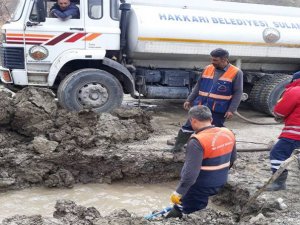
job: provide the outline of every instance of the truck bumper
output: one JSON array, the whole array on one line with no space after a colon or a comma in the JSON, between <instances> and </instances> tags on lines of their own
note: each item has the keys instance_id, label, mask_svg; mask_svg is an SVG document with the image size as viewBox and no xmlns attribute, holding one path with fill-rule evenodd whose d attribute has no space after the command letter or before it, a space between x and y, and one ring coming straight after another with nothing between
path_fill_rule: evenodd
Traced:
<instances>
[{"instance_id":1,"label":"truck bumper","mask_svg":"<svg viewBox=\"0 0 300 225\"><path fill-rule=\"evenodd\" d=\"M0 77L2 82L8 84L13 83L13 80L10 70L1 66L0 67Z\"/></svg>"}]
</instances>

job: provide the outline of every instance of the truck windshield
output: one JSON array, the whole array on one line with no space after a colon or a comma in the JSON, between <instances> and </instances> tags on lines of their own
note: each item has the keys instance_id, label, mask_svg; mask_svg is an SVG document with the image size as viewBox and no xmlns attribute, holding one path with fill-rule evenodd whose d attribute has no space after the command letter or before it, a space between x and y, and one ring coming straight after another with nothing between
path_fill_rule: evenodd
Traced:
<instances>
[{"instance_id":1,"label":"truck windshield","mask_svg":"<svg viewBox=\"0 0 300 225\"><path fill-rule=\"evenodd\" d=\"M12 21L16 21L20 19L21 16L24 9L25 4L26 0L15 0L13 1L9 1L9 2L7 7L10 12L13 12L9 14L11 14L11 19Z\"/></svg>"}]
</instances>

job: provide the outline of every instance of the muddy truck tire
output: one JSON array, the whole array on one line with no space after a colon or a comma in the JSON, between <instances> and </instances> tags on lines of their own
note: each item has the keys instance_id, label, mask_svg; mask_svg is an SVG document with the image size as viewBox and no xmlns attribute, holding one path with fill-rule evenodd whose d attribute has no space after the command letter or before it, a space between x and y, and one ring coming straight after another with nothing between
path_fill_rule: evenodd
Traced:
<instances>
[{"instance_id":1,"label":"muddy truck tire","mask_svg":"<svg viewBox=\"0 0 300 225\"><path fill-rule=\"evenodd\" d=\"M92 109L97 112L108 112L120 106L122 102L123 98L123 90L121 85L119 81L111 74L105 71L97 69L81 69L74 72L70 74L60 83L57 94L59 102L63 107L71 111L79 111L83 109Z\"/></svg>"},{"instance_id":2,"label":"muddy truck tire","mask_svg":"<svg viewBox=\"0 0 300 225\"><path fill-rule=\"evenodd\" d=\"M259 111L263 112L269 115L273 116L273 110L275 105L281 96L284 90L286 85L291 81L291 77L290 75L282 74L276 74L272 75L267 75L260 79L254 86L250 94L250 101L253 107Z\"/></svg>"}]
</instances>

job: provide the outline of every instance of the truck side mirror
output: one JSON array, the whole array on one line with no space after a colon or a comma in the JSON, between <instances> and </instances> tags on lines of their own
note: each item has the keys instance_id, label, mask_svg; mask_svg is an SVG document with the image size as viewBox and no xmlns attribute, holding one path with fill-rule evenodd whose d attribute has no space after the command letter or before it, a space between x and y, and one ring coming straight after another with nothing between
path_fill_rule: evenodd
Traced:
<instances>
[{"instance_id":1,"label":"truck side mirror","mask_svg":"<svg viewBox=\"0 0 300 225\"><path fill-rule=\"evenodd\" d=\"M36 22L45 22L46 18L46 14L45 1L43 0L37 0L36 2L37 6L36 4L37 8L37 16L38 16L37 20L39 20Z\"/></svg>"}]
</instances>

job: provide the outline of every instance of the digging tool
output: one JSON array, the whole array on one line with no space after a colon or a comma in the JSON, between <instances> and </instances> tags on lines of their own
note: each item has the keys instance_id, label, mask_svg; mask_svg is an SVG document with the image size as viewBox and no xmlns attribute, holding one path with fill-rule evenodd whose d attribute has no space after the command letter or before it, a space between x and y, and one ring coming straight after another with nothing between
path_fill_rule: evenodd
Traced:
<instances>
[{"instance_id":1,"label":"digging tool","mask_svg":"<svg viewBox=\"0 0 300 225\"><path fill-rule=\"evenodd\" d=\"M167 207L162 210L158 212L155 212L145 216L144 218L148 220L154 219L155 218L159 216L161 216L170 211L172 211L170 210L174 207L170 206L168 207Z\"/></svg>"},{"instance_id":2,"label":"digging tool","mask_svg":"<svg viewBox=\"0 0 300 225\"><path fill-rule=\"evenodd\" d=\"M293 153L290 158L287 159L281 164L279 168L264 185L258 190L254 193L254 195L250 198L246 204L242 209L240 214L238 218L238 222L242 219L247 209L257 198L266 188L269 184L271 184L281 175L291 162L298 160L298 158L300 155L300 149L296 149Z\"/></svg>"}]
</instances>

